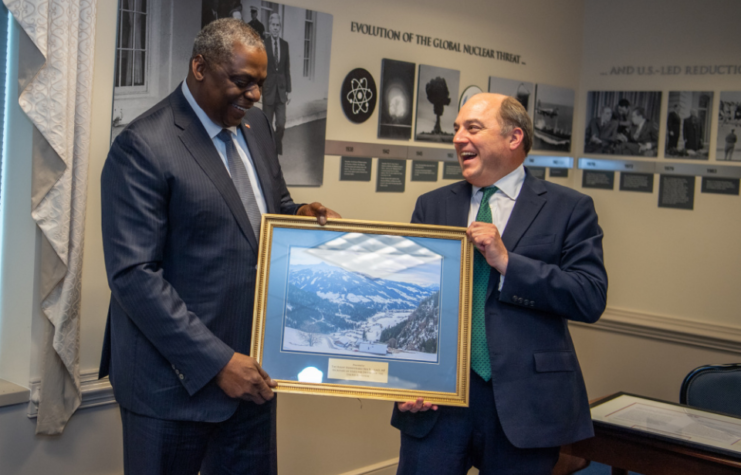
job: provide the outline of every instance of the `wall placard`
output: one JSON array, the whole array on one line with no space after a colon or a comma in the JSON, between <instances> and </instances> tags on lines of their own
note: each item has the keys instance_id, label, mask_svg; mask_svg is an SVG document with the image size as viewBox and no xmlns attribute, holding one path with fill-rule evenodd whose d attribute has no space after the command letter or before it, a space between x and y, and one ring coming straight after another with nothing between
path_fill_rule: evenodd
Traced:
<instances>
[{"instance_id":1,"label":"wall placard","mask_svg":"<svg viewBox=\"0 0 741 475\"><path fill-rule=\"evenodd\" d=\"M443 179L447 179L462 180L463 178L461 167L458 163L447 162L443 162Z\"/></svg>"},{"instance_id":2,"label":"wall placard","mask_svg":"<svg viewBox=\"0 0 741 475\"><path fill-rule=\"evenodd\" d=\"M527 166L545 167L552 168L573 168L574 161L573 157L541 156L535 155L531 155L526 158L524 164Z\"/></svg>"},{"instance_id":3,"label":"wall placard","mask_svg":"<svg viewBox=\"0 0 741 475\"><path fill-rule=\"evenodd\" d=\"M741 181L737 178L724 178L708 177L702 177L701 188L702 193L722 194L739 196L739 190Z\"/></svg>"},{"instance_id":4,"label":"wall placard","mask_svg":"<svg viewBox=\"0 0 741 475\"><path fill-rule=\"evenodd\" d=\"M643 173L621 172L620 177L620 182L619 187L620 191L627 191L638 192L653 193L654 181L654 173Z\"/></svg>"},{"instance_id":5,"label":"wall placard","mask_svg":"<svg viewBox=\"0 0 741 475\"><path fill-rule=\"evenodd\" d=\"M378 166L376 192L405 192L406 165L406 160L384 159L378 159Z\"/></svg>"},{"instance_id":6,"label":"wall placard","mask_svg":"<svg viewBox=\"0 0 741 475\"><path fill-rule=\"evenodd\" d=\"M439 161L430 161L412 160L412 166L411 181L435 182L438 181L438 175Z\"/></svg>"},{"instance_id":7,"label":"wall placard","mask_svg":"<svg viewBox=\"0 0 741 475\"><path fill-rule=\"evenodd\" d=\"M352 157L341 157L340 177L340 181L371 181L371 176L372 158Z\"/></svg>"},{"instance_id":8,"label":"wall placard","mask_svg":"<svg viewBox=\"0 0 741 475\"><path fill-rule=\"evenodd\" d=\"M582 174L582 188L588 188L612 190L614 189L615 171L595 170L584 170Z\"/></svg>"},{"instance_id":9,"label":"wall placard","mask_svg":"<svg viewBox=\"0 0 741 475\"><path fill-rule=\"evenodd\" d=\"M597 159L591 158L580 158L578 161L578 168L584 170L624 171L642 173L655 173L655 162L651 161L625 160Z\"/></svg>"},{"instance_id":10,"label":"wall placard","mask_svg":"<svg viewBox=\"0 0 741 475\"><path fill-rule=\"evenodd\" d=\"M544 167L528 166L527 169L530 174L534 177L543 180L546 178L546 168Z\"/></svg>"},{"instance_id":11,"label":"wall placard","mask_svg":"<svg viewBox=\"0 0 741 475\"><path fill-rule=\"evenodd\" d=\"M695 176L671 175L664 174L660 175L658 207L681 209L692 210L694 203Z\"/></svg>"},{"instance_id":12,"label":"wall placard","mask_svg":"<svg viewBox=\"0 0 741 475\"><path fill-rule=\"evenodd\" d=\"M325 155L334 155L354 157L372 157L385 158L406 159L407 155L407 146L368 143L327 140L325 143Z\"/></svg>"},{"instance_id":13,"label":"wall placard","mask_svg":"<svg viewBox=\"0 0 741 475\"><path fill-rule=\"evenodd\" d=\"M569 169L567 168L549 168L549 177L567 178L568 177Z\"/></svg>"}]
</instances>

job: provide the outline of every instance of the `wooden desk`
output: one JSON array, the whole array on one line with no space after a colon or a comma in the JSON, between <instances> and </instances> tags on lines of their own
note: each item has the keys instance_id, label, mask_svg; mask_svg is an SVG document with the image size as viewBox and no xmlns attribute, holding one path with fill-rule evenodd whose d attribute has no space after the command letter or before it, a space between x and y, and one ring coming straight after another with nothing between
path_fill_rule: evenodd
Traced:
<instances>
[{"instance_id":1,"label":"wooden desk","mask_svg":"<svg viewBox=\"0 0 741 475\"><path fill-rule=\"evenodd\" d=\"M630 434L612 429L595 426L595 437L562 447L561 453L612 466L612 475L627 475L629 470L646 475L719 475L741 474L741 462L722 455L667 442L660 441L638 434Z\"/></svg>"}]
</instances>

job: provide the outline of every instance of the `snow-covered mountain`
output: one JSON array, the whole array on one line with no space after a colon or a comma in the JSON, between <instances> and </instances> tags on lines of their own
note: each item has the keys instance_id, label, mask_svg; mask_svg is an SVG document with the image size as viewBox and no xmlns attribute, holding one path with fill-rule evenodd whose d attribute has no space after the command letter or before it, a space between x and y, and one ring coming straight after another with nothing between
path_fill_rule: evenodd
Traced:
<instances>
[{"instance_id":1,"label":"snow-covered mountain","mask_svg":"<svg viewBox=\"0 0 741 475\"><path fill-rule=\"evenodd\" d=\"M424 286L389 280L372 278L363 274L346 271L338 267L322 263L315 266L296 266L289 275L288 310L288 327L299 328L308 323L315 323L325 332L354 328L357 323L366 321L370 317L383 311L414 310L422 300L438 290L438 286Z\"/></svg>"},{"instance_id":2,"label":"snow-covered mountain","mask_svg":"<svg viewBox=\"0 0 741 475\"><path fill-rule=\"evenodd\" d=\"M383 330L379 339L380 343L386 343L391 348L412 351L419 351L427 353L436 353L438 336L439 320L439 292L435 292L423 300L408 318L396 325Z\"/></svg>"}]
</instances>

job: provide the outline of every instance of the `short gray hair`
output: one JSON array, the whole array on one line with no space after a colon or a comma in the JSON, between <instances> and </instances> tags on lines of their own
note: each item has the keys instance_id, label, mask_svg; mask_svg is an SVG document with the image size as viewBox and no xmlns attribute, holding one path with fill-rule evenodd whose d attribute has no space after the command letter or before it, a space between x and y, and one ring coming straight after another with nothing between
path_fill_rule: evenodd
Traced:
<instances>
[{"instance_id":1,"label":"short gray hair","mask_svg":"<svg viewBox=\"0 0 741 475\"><path fill-rule=\"evenodd\" d=\"M532 121L529 116L526 109L519 101L509 95L502 101L499 112L499 120L501 128L501 132L502 136L506 136L516 128L520 128L523 132L523 147L526 154L530 151L532 147L534 134Z\"/></svg>"},{"instance_id":2,"label":"short gray hair","mask_svg":"<svg viewBox=\"0 0 741 475\"><path fill-rule=\"evenodd\" d=\"M191 59L201 55L206 61L221 65L231 61L234 43L240 43L248 47L253 47L264 50L264 44L258 33L251 27L240 19L230 18L223 18L214 21L205 26L195 38Z\"/></svg>"}]
</instances>

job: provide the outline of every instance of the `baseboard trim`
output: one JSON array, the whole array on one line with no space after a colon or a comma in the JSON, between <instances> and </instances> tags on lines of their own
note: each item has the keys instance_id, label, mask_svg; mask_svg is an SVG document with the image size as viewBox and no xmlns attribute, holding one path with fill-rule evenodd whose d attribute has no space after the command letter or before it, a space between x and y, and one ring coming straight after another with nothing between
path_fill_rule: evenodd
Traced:
<instances>
[{"instance_id":1,"label":"baseboard trim","mask_svg":"<svg viewBox=\"0 0 741 475\"><path fill-rule=\"evenodd\" d=\"M375 472L392 467L398 465L399 457L391 459L385 461L359 468L351 471L345 472L339 475L371 475Z\"/></svg>"},{"instance_id":2,"label":"baseboard trim","mask_svg":"<svg viewBox=\"0 0 741 475\"><path fill-rule=\"evenodd\" d=\"M632 311L624 309L608 308L598 322L594 324L587 324L579 322L570 322L571 325L588 328L643 337L651 339L724 351L741 354L741 327L707 323L660 315Z\"/></svg>"},{"instance_id":3,"label":"baseboard trim","mask_svg":"<svg viewBox=\"0 0 741 475\"><path fill-rule=\"evenodd\" d=\"M78 410L110 404L116 403L112 388L108 378L98 379L98 372L94 371L87 373L81 374L81 381L82 401ZM38 408L40 384L40 379L30 380L30 397L27 412L27 416L32 419L37 417L38 413Z\"/></svg>"}]
</instances>

